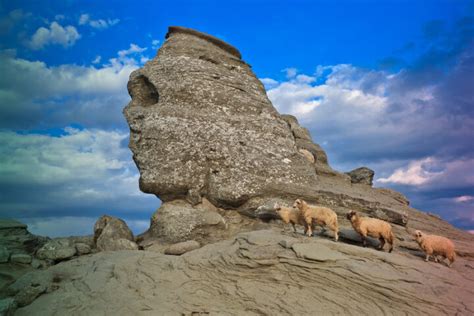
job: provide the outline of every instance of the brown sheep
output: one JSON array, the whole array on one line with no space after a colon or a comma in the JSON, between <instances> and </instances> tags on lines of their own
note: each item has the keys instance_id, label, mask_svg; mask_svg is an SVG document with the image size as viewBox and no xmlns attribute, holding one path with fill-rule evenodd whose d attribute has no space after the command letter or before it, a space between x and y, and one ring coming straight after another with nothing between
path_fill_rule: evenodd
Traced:
<instances>
[{"instance_id":1,"label":"brown sheep","mask_svg":"<svg viewBox=\"0 0 474 316\"><path fill-rule=\"evenodd\" d=\"M448 259L449 261L448 267L450 267L455 260L456 256L455 249L453 242L447 238L441 236L433 235L429 235L422 232L416 229L415 234L415 239L418 244L422 250L426 253L425 261L429 261L430 256L434 255L435 262L438 262L438 255Z\"/></svg>"},{"instance_id":2,"label":"brown sheep","mask_svg":"<svg viewBox=\"0 0 474 316\"><path fill-rule=\"evenodd\" d=\"M307 235L312 237L313 231L313 223L322 227L326 226L334 231L334 237L336 242L338 239L338 226L337 215L334 211L329 208L320 206L311 206L307 204L304 200L297 199L294 203L293 207L298 208L300 210L306 224L307 230Z\"/></svg>"},{"instance_id":3,"label":"brown sheep","mask_svg":"<svg viewBox=\"0 0 474 316\"><path fill-rule=\"evenodd\" d=\"M300 225L304 227L304 234L308 233L307 232L307 226L305 221L302 215L300 210L296 208L285 207L281 206L277 203L275 203L274 208L276 212L280 217L285 224L291 223L295 233L296 229L295 225Z\"/></svg>"},{"instance_id":4,"label":"brown sheep","mask_svg":"<svg viewBox=\"0 0 474 316\"><path fill-rule=\"evenodd\" d=\"M361 237L363 242L363 246L366 247L367 242L366 240L367 236L378 238L380 242L380 250L383 250L385 244L387 241L390 245L390 248L388 252L391 253L393 249L394 237L391 226L388 222L378 219L365 217L361 217L354 211L350 211L346 216L351 223L354 229Z\"/></svg>"}]
</instances>

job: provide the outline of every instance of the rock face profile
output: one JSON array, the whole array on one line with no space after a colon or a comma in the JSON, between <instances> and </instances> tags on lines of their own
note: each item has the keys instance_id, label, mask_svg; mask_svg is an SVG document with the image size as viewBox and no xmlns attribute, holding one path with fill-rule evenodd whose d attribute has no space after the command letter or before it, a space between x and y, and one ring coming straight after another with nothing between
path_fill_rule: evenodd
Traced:
<instances>
[{"instance_id":1,"label":"rock face profile","mask_svg":"<svg viewBox=\"0 0 474 316\"><path fill-rule=\"evenodd\" d=\"M124 112L131 129L130 146L134 154L134 159L140 170L140 187L142 191L155 194L164 202L186 198L192 203L198 203L203 195L216 206L227 207L239 207L252 198L277 191L298 191L299 187L311 187L317 184L317 176L311 163L297 151L296 137L311 141L308 131L302 128L294 121L294 132L284 118L278 114L267 97L263 85L256 77L235 48L211 36L188 29L173 27L168 32L166 41L156 57L142 68L132 73L128 86L132 100Z\"/></svg>"}]
</instances>

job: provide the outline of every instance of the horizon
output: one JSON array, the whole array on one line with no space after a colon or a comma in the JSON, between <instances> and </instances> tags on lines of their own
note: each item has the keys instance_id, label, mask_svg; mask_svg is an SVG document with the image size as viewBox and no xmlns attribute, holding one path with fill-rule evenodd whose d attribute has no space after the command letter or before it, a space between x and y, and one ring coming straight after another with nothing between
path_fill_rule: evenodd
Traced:
<instances>
[{"instance_id":1,"label":"horizon","mask_svg":"<svg viewBox=\"0 0 474 316\"><path fill-rule=\"evenodd\" d=\"M129 74L151 60L163 42L168 26L177 25L188 27L217 37L237 48L263 84L274 107L282 114L294 114L302 126L308 128L314 141L325 150L333 169L345 172L363 166L375 170L374 186L391 188L407 196L411 207L440 216L459 229L474 233L474 149L471 143L474 135L474 77L474 1L395 2L345 1L342 12L339 3L303 1L290 2L248 1L225 5L216 1L161 3L144 3L147 11L119 0L112 11L107 2L60 2L34 3L30 1L7 2L0 1L0 65L3 75L0 81L1 119L0 136L0 180L1 192L0 217L11 217L28 224L30 232L53 237L91 234L96 220L103 214L114 215L125 220L135 234L148 229L150 217L160 204L158 197L140 192L138 186L139 175L128 146L129 130L121 111L130 100L126 86Z\"/></svg>"}]
</instances>

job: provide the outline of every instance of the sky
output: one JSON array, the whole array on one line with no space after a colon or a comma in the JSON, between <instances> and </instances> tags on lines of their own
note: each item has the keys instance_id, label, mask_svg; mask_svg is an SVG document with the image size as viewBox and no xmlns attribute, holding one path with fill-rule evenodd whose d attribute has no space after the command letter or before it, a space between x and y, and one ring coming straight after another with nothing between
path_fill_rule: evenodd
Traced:
<instances>
[{"instance_id":1,"label":"sky","mask_svg":"<svg viewBox=\"0 0 474 316\"><path fill-rule=\"evenodd\" d=\"M61 1L0 1L0 217L14 217L28 224L30 231L41 235L58 236L90 234L97 218L105 213L123 218L136 234L147 229L151 215L160 205L159 198L139 192L138 173L128 146L129 131L121 110L130 100L126 87L129 74L152 59L163 42L168 26L175 25L193 28L216 36L237 47L265 86L269 97L279 112L295 115L328 154L330 164L337 170L348 171L363 165L375 170L375 186L392 188L406 194L413 207L439 215L457 227L474 233L474 1L262 1L116 1Z\"/></svg>"}]
</instances>

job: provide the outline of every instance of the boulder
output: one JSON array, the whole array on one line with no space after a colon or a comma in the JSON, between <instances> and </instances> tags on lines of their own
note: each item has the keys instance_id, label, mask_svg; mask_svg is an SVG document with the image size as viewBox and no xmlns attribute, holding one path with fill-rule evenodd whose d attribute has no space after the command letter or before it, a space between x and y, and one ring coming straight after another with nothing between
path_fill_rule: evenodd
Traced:
<instances>
[{"instance_id":1,"label":"boulder","mask_svg":"<svg viewBox=\"0 0 474 316\"><path fill-rule=\"evenodd\" d=\"M189 241L182 242L174 244L165 249L164 253L168 255L181 255L187 252L200 248L201 246L198 241L193 240L189 240Z\"/></svg>"},{"instance_id":2,"label":"boulder","mask_svg":"<svg viewBox=\"0 0 474 316\"><path fill-rule=\"evenodd\" d=\"M32 262L32 258L30 255L26 254L12 254L10 258L10 260L12 263L29 264Z\"/></svg>"},{"instance_id":3,"label":"boulder","mask_svg":"<svg viewBox=\"0 0 474 316\"><path fill-rule=\"evenodd\" d=\"M50 238L33 235L27 229L27 225L12 219L4 219L0 218L0 262L6 255L5 248L8 253L18 253L33 254L44 244L50 239Z\"/></svg>"},{"instance_id":4,"label":"boulder","mask_svg":"<svg viewBox=\"0 0 474 316\"><path fill-rule=\"evenodd\" d=\"M91 248L88 244L82 243L76 243L75 245L77 252L78 255L82 255L89 254L91 252Z\"/></svg>"},{"instance_id":5,"label":"boulder","mask_svg":"<svg viewBox=\"0 0 474 316\"><path fill-rule=\"evenodd\" d=\"M134 237L132 232L124 221L118 218L106 215L99 218L94 227L94 239L96 246L99 251L135 250L138 250L138 245L134 242Z\"/></svg>"},{"instance_id":6,"label":"boulder","mask_svg":"<svg viewBox=\"0 0 474 316\"><path fill-rule=\"evenodd\" d=\"M186 201L182 200L175 200L175 201L163 203L157 211L152 216L150 228L147 234L168 243L175 243L185 241L191 239L204 239L209 235L215 234L219 230L226 230L226 223L223 217L216 211L194 207Z\"/></svg>"},{"instance_id":7,"label":"boulder","mask_svg":"<svg viewBox=\"0 0 474 316\"><path fill-rule=\"evenodd\" d=\"M59 261L66 260L76 255L77 251L73 244L71 244L70 240L66 238L58 238L52 240L48 242L36 252L36 257L42 260L46 260Z\"/></svg>"},{"instance_id":8,"label":"boulder","mask_svg":"<svg viewBox=\"0 0 474 316\"><path fill-rule=\"evenodd\" d=\"M361 167L346 173L350 176L352 184L353 183L360 184L364 184L372 186L373 183L374 171L366 167Z\"/></svg>"}]
</instances>

